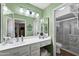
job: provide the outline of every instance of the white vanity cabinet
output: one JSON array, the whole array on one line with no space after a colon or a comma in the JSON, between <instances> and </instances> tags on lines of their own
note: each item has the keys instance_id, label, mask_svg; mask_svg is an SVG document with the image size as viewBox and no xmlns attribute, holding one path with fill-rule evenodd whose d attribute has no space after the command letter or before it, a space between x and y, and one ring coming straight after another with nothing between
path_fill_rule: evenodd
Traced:
<instances>
[{"instance_id":1,"label":"white vanity cabinet","mask_svg":"<svg viewBox=\"0 0 79 59\"><path fill-rule=\"evenodd\" d=\"M40 43L33 43L35 44L31 44L31 56L40 56Z\"/></svg>"},{"instance_id":2,"label":"white vanity cabinet","mask_svg":"<svg viewBox=\"0 0 79 59\"><path fill-rule=\"evenodd\" d=\"M25 46L18 47L17 49L19 53L17 54L20 56L29 56L30 54L30 46L29 45L25 45ZM15 48L15 50L16 50L16 49Z\"/></svg>"},{"instance_id":3,"label":"white vanity cabinet","mask_svg":"<svg viewBox=\"0 0 79 59\"><path fill-rule=\"evenodd\" d=\"M6 56L23 56L21 55L25 56L29 56L30 54L30 49L28 45L24 46L22 46L14 48L1 51L0 52L0 57L1 55Z\"/></svg>"},{"instance_id":4,"label":"white vanity cabinet","mask_svg":"<svg viewBox=\"0 0 79 59\"><path fill-rule=\"evenodd\" d=\"M10 45L6 46L8 45L2 46L0 46L0 56L40 56L41 52L40 54L40 48L48 45L51 44L51 38L47 37L49 38L41 39L35 39L35 41L30 39L25 41L26 42L20 43L22 44L11 45L9 46Z\"/></svg>"}]
</instances>

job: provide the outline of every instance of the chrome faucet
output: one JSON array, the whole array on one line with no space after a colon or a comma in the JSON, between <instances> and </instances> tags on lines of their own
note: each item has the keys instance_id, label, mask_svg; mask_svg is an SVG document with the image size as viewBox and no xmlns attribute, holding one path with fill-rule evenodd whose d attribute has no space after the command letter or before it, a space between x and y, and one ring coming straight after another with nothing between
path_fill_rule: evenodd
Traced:
<instances>
[{"instance_id":1,"label":"chrome faucet","mask_svg":"<svg viewBox=\"0 0 79 59\"><path fill-rule=\"evenodd\" d=\"M4 37L3 40L4 40L4 44L10 43L9 42L11 38L9 37Z\"/></svg>"},{"instance_id":2,"label":"chrome faucet","mask_svg":"<svg viewBox=\"0 0 79 59\"><path fill-rule=\"evenodd\" d=\"M23 35L21 35L21 39L23 43Z\"/></svg>"},{"instance_id":3,"label":"chrome faucet","mask_svg":"<svg viewBox=\"0 0 79 59\"><path fill-rule=\"evenodd\" d=\"M17 39L16 42L19 42L19 36L15 39Z\"/></svg>"}]
</instances>

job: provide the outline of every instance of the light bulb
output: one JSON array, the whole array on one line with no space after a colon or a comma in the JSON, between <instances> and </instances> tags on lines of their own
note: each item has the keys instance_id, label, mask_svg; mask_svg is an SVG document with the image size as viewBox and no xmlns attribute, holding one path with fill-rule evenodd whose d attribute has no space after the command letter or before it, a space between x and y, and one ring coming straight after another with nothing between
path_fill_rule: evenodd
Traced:
<instances>
[{"instance_id":1,"label":"light bulb","mask_svg":"<svg viewBox=\"0 0 79 59\"><path fill-rule=\"evenodd\" d=\"M36 17L39 17L39 14L37 12Z\"/></svg>"},{"instance_id":2,"label":"light bulb","mask_svg":"<svg viewBox=\"0 0 79 59\"><path fill-rule=\"evenodd\" d=\"M20 13L23 13L24 12L23 8L20 8Z\"/></svg>"},{"instance_id":3,"label":"light bulb","mask_svg":"<svg viewBox=\"0 0 79 59\"><path fill-rule=\"evenodd\" d=\"M30 13L29 10L26 10L25 13L26 16L29 16Z\"/></svg>"},{"instance_id":4,"label":"light bulb","mask_svg":"<svg viewBox=\"0 0 79 59\"><path fill-rule=\"evenodd\" d=\"M3 10L6 11L8 11L8 8L5 6L3 6Z\"/></svg>"}]
</instances>

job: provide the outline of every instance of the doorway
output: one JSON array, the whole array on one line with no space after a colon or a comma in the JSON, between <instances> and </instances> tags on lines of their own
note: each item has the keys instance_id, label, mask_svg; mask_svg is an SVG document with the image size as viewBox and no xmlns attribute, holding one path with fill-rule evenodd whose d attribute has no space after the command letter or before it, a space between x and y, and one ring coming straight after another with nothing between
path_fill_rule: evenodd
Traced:
<instances>
[{"instance_id":1,"label":"doorway","mask_svg":"<svg viewBox=\"0 0 79 59\"><path fill-rule=\"evenodd\" d=\"M16 19L15 24L15 37L18 37L25 36L25 23L21 21L17 21Z\"/></svg>"}]
</instances>

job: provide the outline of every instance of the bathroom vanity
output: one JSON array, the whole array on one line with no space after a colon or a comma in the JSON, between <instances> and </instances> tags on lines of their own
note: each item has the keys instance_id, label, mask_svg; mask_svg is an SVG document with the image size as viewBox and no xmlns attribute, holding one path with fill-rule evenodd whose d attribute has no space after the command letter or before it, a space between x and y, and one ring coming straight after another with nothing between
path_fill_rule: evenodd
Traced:
<instances>
[{"instance_id":1,"label":"bathroom vanity","mask_svg":"<svg viewBox=\"0 0 79 59\"><path fill-rule=\"evenodd\" d=\"M41 38L40 40L40 38L36 36L33 36L29 37L23 37L24 41L23 39L23 42L19 41L21 42L16 42L12 44L9 43L5 44L0 44L0 56L40 56L40 48L48 45L51 44L51 37L48 37L43 39Z\"/></svg>"},{"instance_id":2,"label":"bathroom vanity","mask_svg":"<svg viewBox=\"0 0 79 59\"><path fill-rule=\"evenodd\" d=\"M15 12L13 11L9 8L9 4L2 4L2 9L5 11L2 11L2 21L1 19L2 23L1 24L2 26L1 31L2 29L1 33L2 31L1 36L0 51L0 56L41 56L41 51L42 51L41 49L45 47L49 47L47 46L51 44L51 37L47 37L49 36L49 19L47 18L43 19L42 17L41 19L41 15L38 11L38 14L35 9L35 12L33 9L33 12L32 11L31 9L27 10L27 8L25 9L26 8L22 8L18 5L19 9ZM38 37L41 32L45 33L44 34L44 38L40 38ZM22 9L23 9L23 13L21 13L20 14L20 9ZM6 41L5 36L6 38L9 37L8 41L7 39ZM7 9L7 11L3 8L6 7ZM33 17L32 14L34 12L35 13ZM25 11L28 11L28 15L26 15L27 12ZM37 14L40 16L36 17L36 15ZM13 4L14 6L16 5L14 4ZM19 38L19 42L18 40Z\"/></svg>"}]
</instances>

